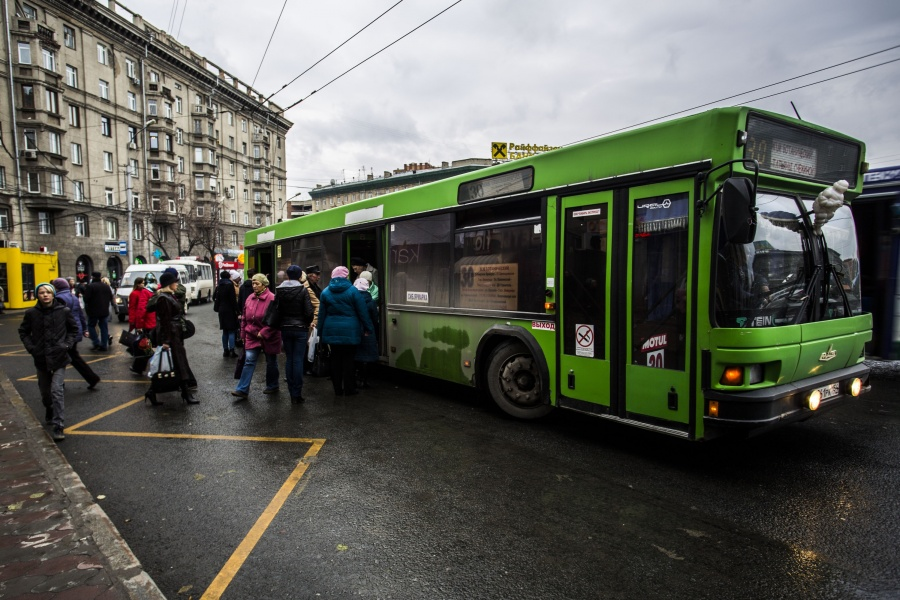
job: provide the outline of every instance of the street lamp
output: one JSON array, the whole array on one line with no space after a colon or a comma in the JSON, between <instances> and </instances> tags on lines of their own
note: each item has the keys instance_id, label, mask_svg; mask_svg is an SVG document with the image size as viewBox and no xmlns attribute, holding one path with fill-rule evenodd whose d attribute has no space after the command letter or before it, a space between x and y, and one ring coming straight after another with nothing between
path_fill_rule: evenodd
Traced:
<instances>
[{"instance_id":1,"label":"street lamp","mask_svg":"<svg viewBox=\"0 0 900 600\"><path fill-rule=\"evenodd\" d=\"M128 257L129 267L133 262L133 209L132 186L132 180L131 163L126 164L126 198L128 219L127 220L127 229ZM129 148L136 149L137 136L144 131L152 124L156 123L156 119L149 119L140 130L136 131L133 139L129 144Z\"/></svg>"}]
</instances>

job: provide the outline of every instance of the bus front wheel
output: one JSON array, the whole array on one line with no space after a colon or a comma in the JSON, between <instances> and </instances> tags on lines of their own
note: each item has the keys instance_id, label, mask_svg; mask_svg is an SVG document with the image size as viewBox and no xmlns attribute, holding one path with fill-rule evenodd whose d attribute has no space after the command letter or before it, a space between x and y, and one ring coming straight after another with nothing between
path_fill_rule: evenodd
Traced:
<instances>
[{"instance_id":1,"label":"bus front wheel","mask_svg":"<svg viewBox=\"0 0 900 600\"><path fill-rule=\"evenodd\" d=\"M487 385L494 402L506 413L516 418L529 419L539 418L549 413L552 408L550 404L544 402L543 397L544 384L537 363L525 347L518 343L507 343L500 346L491 354L487 375Z\"/></svg>"}]
</instances>

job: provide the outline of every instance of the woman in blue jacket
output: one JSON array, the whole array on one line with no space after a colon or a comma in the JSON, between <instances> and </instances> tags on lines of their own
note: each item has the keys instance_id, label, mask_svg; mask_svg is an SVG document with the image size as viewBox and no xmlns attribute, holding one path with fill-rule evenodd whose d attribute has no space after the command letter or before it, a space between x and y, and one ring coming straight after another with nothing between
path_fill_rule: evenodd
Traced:
<instances>
[{"instance_id":1,"label":"woman in blue jacket","mask_svg":"<svg viewBox=\"0 0 900 600\"><path fill-rule=\"evenodd\" d=\"M357 348L364 336L374 335L374 328L361 295L348 279L349 271L346 267L340 266L333 270L329 284L322 294L319 307L318 326L322 343L329 344L331 351L331 373L334 390L337 396L357 394L354 367L354 359Z\"/></svg>"}]
</instances>

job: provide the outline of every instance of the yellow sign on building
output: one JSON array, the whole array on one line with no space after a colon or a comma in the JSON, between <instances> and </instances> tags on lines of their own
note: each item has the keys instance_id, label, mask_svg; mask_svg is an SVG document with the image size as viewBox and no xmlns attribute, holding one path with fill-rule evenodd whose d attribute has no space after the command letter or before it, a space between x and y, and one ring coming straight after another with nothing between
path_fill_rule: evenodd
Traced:
<instances>
[{"instance_id":1,"label":"yellow sign on building","mask_svg":"<svg viewBox=\"0 0 900 600\"><path fill-rule=\"evenodd\" d=\"M505 160L508 158L507 151L507 143L503 142L493 142L491 146L491 158L495 160Z\"/></svg>"}]
</instances>

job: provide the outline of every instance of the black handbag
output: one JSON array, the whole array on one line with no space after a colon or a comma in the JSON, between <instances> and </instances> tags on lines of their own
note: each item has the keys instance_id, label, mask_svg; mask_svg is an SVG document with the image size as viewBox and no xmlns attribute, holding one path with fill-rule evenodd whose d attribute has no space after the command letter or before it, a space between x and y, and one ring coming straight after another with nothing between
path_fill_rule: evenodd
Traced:
<instances>
[{"instance_id":1,"label":"black handbag","mask_svg":"<svg viewBox=\"0 0 900 600\"><path fill-rule=\"evenodd\" d=\"M311 365L310 371L313 376L320 377L330 375L330 354L329 347L320 341L316 346L315 356Z\"/></svg>"},{"instance_id":2,"label":"black handbag","mask_svg":"<svg viewBox=\"0 0 900 600\"><path fill-rule=\"evenodd\" d=\"M195 326L192 321L185 318L182 322L182 329L183 335L182 339L187 339L194 336L196 330Z\"/></svg>"},{"instance_id":3,"label":"black handbag","mask_svg":"<svg viewBox=\"0 0 900 600\"><path fill-rule=\"evenodd\" d=\"M123 345L130 349L140 338L140 334L133 332L134 331L123 330L119 337L118 343Z\"/></svg>"}]
</instances>

